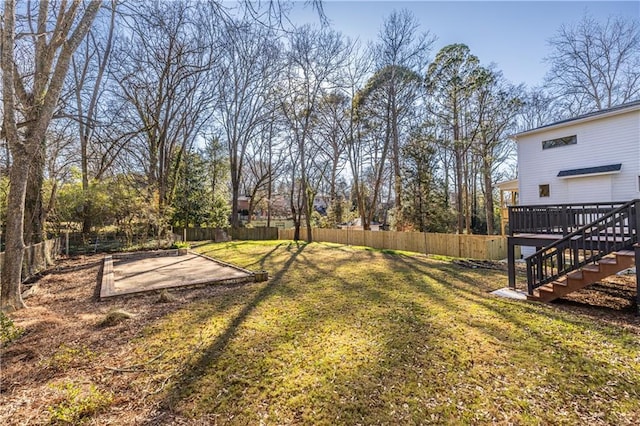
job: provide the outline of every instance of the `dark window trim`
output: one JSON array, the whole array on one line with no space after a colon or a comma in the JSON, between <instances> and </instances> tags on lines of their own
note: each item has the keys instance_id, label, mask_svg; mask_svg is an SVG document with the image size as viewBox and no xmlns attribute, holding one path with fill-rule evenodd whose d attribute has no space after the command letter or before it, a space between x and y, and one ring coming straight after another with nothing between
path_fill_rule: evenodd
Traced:
<instances>
[{"instance_id":1,"label":"dark window trim","mask_svg":"<svg viewBox=\"0 0 640 426\"><path fill-rule=\"evenodd\" d=\"M540 184L539 187L539 198L545 198L550 197L550 184ZM545 189L546 189L546 191L542 190Z\"/></svg>"},{"instance_id":2,"label":"dark window trim","mask_svg":"<svg viewBox=\"0 0 640 426\"><path fill-rule=\"evenodd\" d=\"M576 144L577 144L577 135L572 135L570 136L566 136L564 137L547 140L542 141L542 150L548 149Z\"/></svg>"}]
</instances>

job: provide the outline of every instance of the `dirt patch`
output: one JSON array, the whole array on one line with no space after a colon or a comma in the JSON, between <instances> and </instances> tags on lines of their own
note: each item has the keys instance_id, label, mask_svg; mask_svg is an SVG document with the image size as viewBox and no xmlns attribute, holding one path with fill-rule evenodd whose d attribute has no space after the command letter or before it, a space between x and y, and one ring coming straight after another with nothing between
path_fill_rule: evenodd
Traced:
<instances>
[{"instance_id":1,"label":"dirt patch","mask_svg":"<svg viewBox=\"0 0 640 426\"><path fill-rule=\"evenodd\" d=\"M636 299L636 275L624 275L622 276L613 276L606 278L601 282L593 284L579 291L570 294L552 303L559 308L582 314L596 319L632 329L635 333L640 333L640 316L636 315L637 310Z\"/></svg>"},{"instance_id":2,"label":"dirt patch","mask_svg":"<svg viewBox=\"0 0 640 426\"><path fill-rule=\"evenodd\" d=\"M462 259L455 259L451 262L457 265L473 269L485 269L502 270L507 271L507 264L503 262L488 260Z\"/></svg>"},{"instance_id":3,"label":"dirt patch","mask_svg":"<svg viewBox=\"0 0 640 426\"><path fill-rule=\"evenodd\" d=\"M108 393L114 396L109 412L94 418L95 424L142 424L144 419L153 418L154 407L129 385L137 372L126 373L110 367L126 366L134 363L128 342L139 336L145 327L163 316L184 306L193 300L205 298L233 290L243 284L208 287L172 292L172 298L165 297L160 304L158 294L143 295L119 300L98 301L96 291L98 274L104 255L90 255L61 260L56 267L45 272L32 282L37 288L25 302L30 307L9 315L15 324L25 330L22 337L7 347L0 349L0 366L2 377L0 384L0 424L46 424L50 422L53 408L60 404L65 395L67 385L95 389L95 393ZM133 317L109 327L100 326L108 314L117 308L132 313Z\"/></svg>"}]
</instances>

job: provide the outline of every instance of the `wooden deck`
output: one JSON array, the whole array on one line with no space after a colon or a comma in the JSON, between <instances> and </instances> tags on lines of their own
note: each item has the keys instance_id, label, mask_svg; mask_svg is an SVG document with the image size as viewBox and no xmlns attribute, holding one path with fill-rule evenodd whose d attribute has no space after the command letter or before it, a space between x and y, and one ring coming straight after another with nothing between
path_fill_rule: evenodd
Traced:
<instances>
[{"instance_id":1,"label":"wooden deck","mask_svg":"<svg viewBox=\"0 0 640 426\"><path fill-rule=\"evenodd\" d=\"M515 289L515 246L536 247L536 252L525 259L526 263L528 293L530 297L548 301L585 286L609 274L618 272L619 268L626 268L632 264L635 256L636 267L640 251L637 245L640 229L640 199L624 202L552 205L517 206L509 207L509 218L510 234L507 245L509 286ZM640 313L640 282L637 299Z\"/></svg>"}]
</instances>

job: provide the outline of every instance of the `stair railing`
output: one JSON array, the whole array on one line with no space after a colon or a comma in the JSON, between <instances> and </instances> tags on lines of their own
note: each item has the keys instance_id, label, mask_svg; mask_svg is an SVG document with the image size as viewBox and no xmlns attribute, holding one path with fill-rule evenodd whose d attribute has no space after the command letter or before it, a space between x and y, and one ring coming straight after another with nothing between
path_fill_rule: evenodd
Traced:
<instances>
[{"instance_id":1,"label":"stair railing","mask_svg":"<svg viewBox=\"0 0 640 426\"><path fill-rule=\"evenodd\" d=\"M634 200L624 204L619 207L566 235L562 238L544 247L525 259L527 272L528 290L529 294L533 294L533 290L579 268L596 262L606 255L618 250L628 248L638 241L637 233L638 225L637 215L640 211L640 200Z\"/></svg>"}]
</instances>

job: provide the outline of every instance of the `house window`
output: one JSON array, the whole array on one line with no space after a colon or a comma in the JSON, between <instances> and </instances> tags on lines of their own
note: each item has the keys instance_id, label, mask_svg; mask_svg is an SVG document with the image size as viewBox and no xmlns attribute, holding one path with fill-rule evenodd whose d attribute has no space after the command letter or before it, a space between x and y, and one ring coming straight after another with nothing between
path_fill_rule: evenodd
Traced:
<instances>
[{"instance_id":1,"label":"house window","mask_svg":"<svg viewBox=\"0 0 640 426\"><path fill-rule=\"evenodd\" d=\"M546 149L570 145L577 144L577 138L576 134L571 136L568 136L560 138L542 141L542 146L543 150Z\"/></svg>"},{"instance_id":2,"label":"house window","mask_svg":"<svg viewBox=\"0 0 640 426\"><path fill-rule=\"evenodd\" d=\"M539 197L549 197L550 195L550 188L549 184L542 184L544 185L539 185Z\"/></svg>"}]
</instances>

